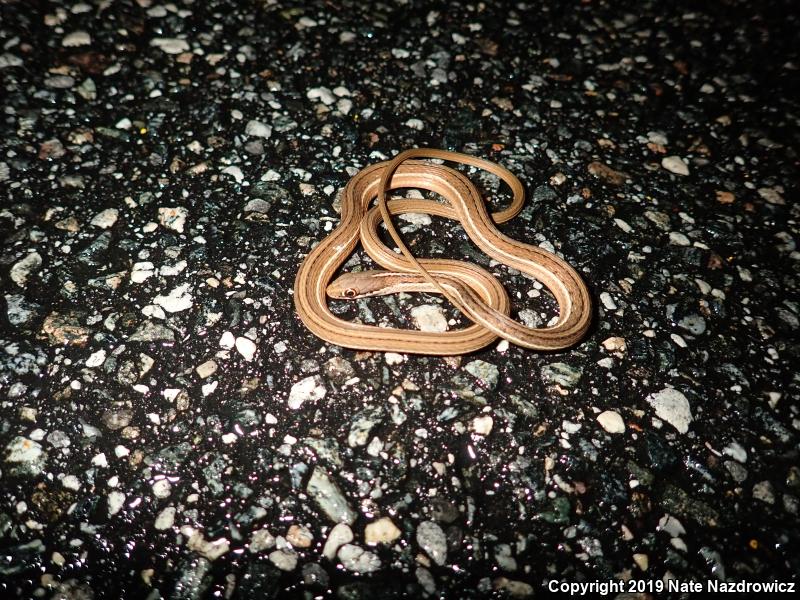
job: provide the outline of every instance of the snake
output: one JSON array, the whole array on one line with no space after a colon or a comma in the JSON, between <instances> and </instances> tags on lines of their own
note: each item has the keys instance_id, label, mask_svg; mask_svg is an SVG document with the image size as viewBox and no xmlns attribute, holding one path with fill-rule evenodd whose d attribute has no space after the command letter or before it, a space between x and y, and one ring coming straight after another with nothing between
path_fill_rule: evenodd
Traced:
<instances>
[{"instance_id":1,"label":"snake","mask_svg":"<svg viewBox=\"0 0 800 600\"><path fill-rule=\"evenodd\" d=\"M420 148L403 151L391 160L367 166L349 180L341 195L341 219L339 225L307 255L296 274L293 292L296 311L304 325L317 336L330 343L359 350L435 355L459 355L479 350L500 337L522 347L543 351L561 350L581 340L590 326L592 306L588 289L572 265L547 250L506 237L495 227L519 214L524 202L524 188L517 177L500 165L471 155L436 149ZM559 317L552 326L532 329L510 318L510 300L504 288L491 273L473 263L447 259L415 258L392 223L392 216L414 212L458 220L472 241L490 257L541 282L552 293L559 307ZM354 299L402 291L423 291L440 293L475 324L455 331L433 332L383 327L347 321L331 313L327 299ZM446 165L433 163L422 158L466 164L494 173L511 188L512 202L505 208L490 214L479 191L464 174ZM360 240L367 254L385 270L364 271L336 276ZM400 188L416 188L436 193L448 203L412 198L387 198L388 191ZM382 222L401 253L388 249L377 234Z\"/></svg>"}]
</instances>

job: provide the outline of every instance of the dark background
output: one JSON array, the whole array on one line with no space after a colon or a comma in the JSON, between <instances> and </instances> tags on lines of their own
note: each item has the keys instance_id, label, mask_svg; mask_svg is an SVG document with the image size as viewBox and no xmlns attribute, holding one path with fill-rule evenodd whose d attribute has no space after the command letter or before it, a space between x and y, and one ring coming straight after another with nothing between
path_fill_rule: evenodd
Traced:
<instances>
[{"instance_id":1,"label":"dark background","mask_svg":"<svg viewBox=\"0 0 800 600\"><path fill-rule=\"evenodd\" d=\"M543 593L545 582L638 579L765 581L797 578L798 451L797 152L797 11L793 2L362 3L358 2L20 2L0 1L0 76L3 104L0 164L0 282L6 302L0 320L0 540L0 587L5 597L309 597L370 598ZM408 356L399 363L325 344L305 330L294 312L290 287L301 259L337 220L336 194L359 168L414 146L442 147L496 160L520 177L528 189L528 207L502 231L515 238L557 250L583 274L597 306L593 329L578 347L555 355L493 347L459 360ZM357 517L353 543L376 554L382 563L377 572L356 574L320 556L332 524L305 488L315 466L331 473ZM456 225L438 220L421 229L400 221L418 256L464 256L489 266ZM410 296L334 306L346 318L413 328L410 308L439 298ZM304 525L314 537L310 547L286 551L298 564L286 572L247 548L256 529L284 537L291 525ZM556 312L548 296L529 298L532 281L493 265L529 323L543 323ZM656 417L651 395L675 387L687 401L693 420L685 433ZM367 548L363 527L385 515L403 532L394 545ZM433 522L448 542L443 565L432 563L418 534L422 522ZM288 410L289 390L308 376L327 391L325 397ZM214 561L187 546L186 525L230 548ZM256 341L255 358L219 346L224 331ZM179 287L187 308L159 316L153 300ZM608 409L623 417L626 433L608 434L595 418ZM183 232L159 223L159 207L186 211ZM358 427L383 444L383 456L350 439ZM484 413L494 420L488 437L470 433L470 423ZM684 159L689 175L674 174L661 165L667 155ZM471 175L487 194L505 199L493 178ZM175 506L174 527L156 530L156 516ZM667 514L680 521L679 543L659 523ZM202 379L195 368L213 358L219 369ZM108 514L113 490L125 495L119 513ZM155 497L153 484L167 477L169 497ZM80 46L63 39L79 30L90 34ZM130 278L142 268L153 272L140 283ZM361 254L350 268L370 265Z\"/></svg>"}]
</instances>

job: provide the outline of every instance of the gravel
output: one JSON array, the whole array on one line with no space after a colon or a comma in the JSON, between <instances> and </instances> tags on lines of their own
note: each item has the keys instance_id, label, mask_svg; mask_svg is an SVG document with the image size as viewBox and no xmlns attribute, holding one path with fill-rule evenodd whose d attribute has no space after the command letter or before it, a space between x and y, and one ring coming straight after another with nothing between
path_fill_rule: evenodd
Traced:
<instances>
[{"instance_id":1,"label":"gravel","mask_svg":"<svg viewBox=\"0 0 800 600\"><path fill-rule=\"evenodd\" d=\"M797 12L788 0L769 3L574 2L567 10L551 4L378 3L185 1L0 3L0 81L3 103L0 203L0 535L4 540L0 577L7 598L538 597L548 581L662 580L789 581L800 571L798 436L798 202ZM562 352L538 353L499 340L467 357L436 357L344 349L313 336L296 317L293 284L299 263L339 222L344 188L354 172L413 147L448 148L495 161L519 177L527 193L521 213L498 228L508 237L562 255L588 284L595 312L587 338ZM511 300L511 317L533 328L554 325L558 303L541 283L485 256L452 220L411 213L395 220L417 257L467 259L500 278ZM462 330L470 322L437 293L410 293L329 303L332 313L351 322L434 332ZM493 210L509 205L508 190L492 175L465 168ZM358 248L343 271L377 268ZM403 197L427 197L425 190L396 190Z\"/></svg>"}]
</instances>

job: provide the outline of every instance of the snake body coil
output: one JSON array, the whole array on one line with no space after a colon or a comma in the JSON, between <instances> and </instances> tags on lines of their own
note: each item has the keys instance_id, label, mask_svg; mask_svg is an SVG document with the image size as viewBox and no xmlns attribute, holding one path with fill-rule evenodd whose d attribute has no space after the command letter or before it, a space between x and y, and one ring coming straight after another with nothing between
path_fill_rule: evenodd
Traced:
<instances>
[{"instance_id":1,"label":"snake body coil","mask_svg":"<svg viewBox=\"0 0 800 600\"><path fill-rule=\"evenodd\" d=\"M500 337L521 346L538 350L556 350L568 347L579 341L588 329L591 318L591 301L585 284L570 265L550 252L512 239L499 232L494 225L511 219L521 210L524 197L522 185L512 173L496 164L464 154L432 149L414 149L403 152L390 161L365 167L351 179L343 191L340 225L305 258L296 276L294 290L295 307L302 321L315 335L331 343L355 349L439 355L458 355L478 350ZM559 317L554 326L534 329L524 326L509 317L510 303L503 286L487 271L471 263L441 259L418 259L413 256L394 227L390 216L409 212L422 213L458 220L474 243L495 260L536 278L550 290L559 305ZM379 327L348 322L336 317L327 307L327 297L347 299L399 291L428 291L441 293L475 324L464 329L439 333ZM422 157L440 159L472 165L494 173L510 186L513 196L511 204L505 209L489 215L478 190L464 175L446 166L410 159ZM334 281L334 276L360 241L373 260L387 270L347 274ZM415 188L433 191L446 199L449 204L419 199L386 199L386 191L396 188ZM382 220L402 254L398 255L383 244L377 233ZM378 207L370 209L370 204L377 199Z\"/></svg>"}]
</instances>

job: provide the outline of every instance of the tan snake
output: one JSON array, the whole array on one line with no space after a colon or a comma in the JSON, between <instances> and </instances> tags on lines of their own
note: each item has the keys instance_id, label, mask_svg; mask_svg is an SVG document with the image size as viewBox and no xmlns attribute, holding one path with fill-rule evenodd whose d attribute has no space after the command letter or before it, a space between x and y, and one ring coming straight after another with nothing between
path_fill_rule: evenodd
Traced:
<instances>
[{"instance_id":1,"label":"tan snake","mask_svg":"<svg viewBox=\"0 0 800 600\"><path fill-rule=\"evenodd\" d=\"M295 307L302 321L314 334L331 343L357 349L439 355L463 354L482 348L500 336L518 345L539 350L563 349L579 341L589 327L591 316L591 301L585 284L570 265L550 252L512 239L499 232L494 225L511 219L521 210L524 194L521 183L511 172L494 163L459 153L428 149L415 149L403 152L390 161L365 167L350 180L343 191L340 225L305 258L297 274L294 287ZM442 259L418 259L413 256L392 224L391 215L409 212L424 213L458 220L474 243L495 260L536 278L550 290L559 305L559 317L554 326L536 329L525 327L509 317L510 303L504 288L490 273L472 263ZM349 322L334 316L327 305L327 297L352 298L398 291L432 291L440 293L476 324L464 329L439 333L372 326ZM418 157L435 158L472 165L494 173L510 186L514 198L508 207L489 216L483 200L475 187L464 175L446 166L409 159ZM345 274L334 282L333 278L360 240L370 257L388 271ZM446 199L449 204L419 199L386 199L387 189L414 188L433 191ZM382 219L403 255L397 255L380 241L376 231ZM374 198L379 202L377 208L368 210Z\"/></svg>"}]
</instances>

